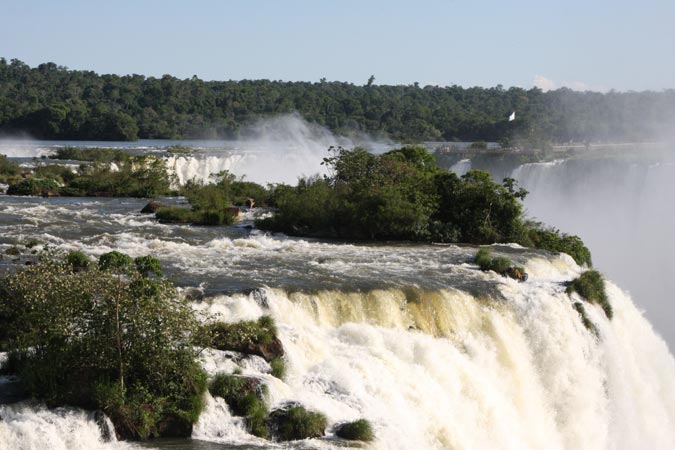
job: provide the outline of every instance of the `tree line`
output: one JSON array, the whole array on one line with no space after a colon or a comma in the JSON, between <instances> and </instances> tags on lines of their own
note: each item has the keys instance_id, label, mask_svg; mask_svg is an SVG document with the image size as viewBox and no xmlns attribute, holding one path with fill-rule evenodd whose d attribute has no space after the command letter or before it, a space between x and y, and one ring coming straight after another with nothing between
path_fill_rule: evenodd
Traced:
<instances>
[{"instance_id":1,"label":"tree line","mask_svg":"<svg viewBox=\"0 0 675 450\"><path fill-rule=\"evenodd\" d=\"M577 92L566 88L545 92L539 89L463 87L458 86L376 85L372 76L364 86L341 82L291 82L264 80L205 81L198 78L180 79L166 74L160 78L137 75L100 75L92 71L71 70L53 63L45 63L32 68L20 60L0 58L0 134L24 132L37 138L60 139L125 140L159 138L236 138L243 133L250 122L259 118L297 111L307 120L324 126L341 135L362 132L404 141L500 141L508 144L515 140L562 142L614 141L650 141L667 130L675 115L675 89L656 92ZM515 111L516 119L510 122L507 117Z\"/></svg>"}]
</instances>

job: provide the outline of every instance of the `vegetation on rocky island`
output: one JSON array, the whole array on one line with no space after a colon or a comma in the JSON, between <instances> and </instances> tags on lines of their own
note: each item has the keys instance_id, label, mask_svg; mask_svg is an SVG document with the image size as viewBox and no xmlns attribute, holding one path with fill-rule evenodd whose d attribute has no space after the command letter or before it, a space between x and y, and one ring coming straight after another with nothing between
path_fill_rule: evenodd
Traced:
<instances>
[{"instance_id":1,"label":"vegetation on rocky island","mask_svg":"<svg viewBox=\"0 0 675 450\"><path fill-rule=\"evenodd\" d=\"M591 303L598 304L603 310L608 319L612 319L613 315L613 309L606 294L604 280L601 274L594 270L589 270L582 273L581 275L570 282L567 287L567 293L575 292L585 300Z\"/></svg>"},{"instance_id":2,"label":"vegetation on rocky island","mask_svg":"<svg viewBox=\"0 0 675 450\"><path fill-rule=\"evenodd\" d=\"M592 260L590 251L578 236L562 233L555 228L547 227L540 223L527 222L526 225L526 232L520 243L526 246L538 248L554 252L560 252L568 254L574 259L577 264L592 267Z\"/></svg>"},{"instance_id":3,"label":"vegetation on rocky island","mask_svg":"<svg viewBox=\"0 0 675 450\"><path fill-rule=\"evenodd\" d=\"M27 266L16 272L0 278L0 337L9 351L12 369L29 395L52 406L69 405L102 410L111 418L118 436L131 439L143 439L153 436L188 436L203 407L203 394L206 388L206 375L197 361L193 338L199 326L189 305L182 299L169 281L157 276L158 261L151 257L132 258L116 252L100 256L98 265L84 263L88 259L72 251L66 259L45 256L40 264Z\"/></svg>"},{"instance_id":4,"label":"vegetation on rocky island","mask_svg":"<svg viewBox=\"0 0 675 450\"><path fill-rule=\"evenodd\" d=\"M269 203L269 194L267 189L256 183L239 180L231 173L225 171L215 175L216 181L212 183L205 183L201 181L190 180L181 188L180 192L190 204L190 208L174 206L163 206L155 212L156 217L160 222L204 225L230 225L236 220L240 211L238 206L253 206L253 204L265 205Z\"/></svg>"},{"instance_id":5,"label":"vegetation on rocky island","mask_svg":"<svg viewBox=\"0 0 675 450\"><path fill-rule=\"evenodd\" d=\"M321 413L309 410L298 404L290 404L272 411L269 417L269 421L272 434L280 441L287 441L323 437L328 423L325 415Z\"/></svg>"},{"instance_id":6,"label":"vegetation on rocky island","mask_svg":"<svg viewBox=\"0 0 675 450\"><path fill-rule=\"evenodd\" d=\"M5 184L12 184L20 181L21 177L21 169L19 165L9 160L7 156L0 154L0 183Z\"/></svg>"},{"instance_id":7,"label":"vegetation on rocky island","mask_svg":"<svg viewBox=\"0 0 675 450\"><path fill-rule=\"evenodd\" d=\"M11 195L74 196L131 197L155 197L171 193L173 179L168 170L164 161L160 158L149 156L135 156L112 161L94 159L94 162L82 164L76 169L57 164L44 164L39 161L37 166L25 174L26 178L13 177L7 193Z\"/></svg>"},{"instance_id":8,"label":"vegetation on rocky island","mask_svg":"<svg viewBox=\"0 0 675 450\"><path fill-rule=\"evenodd\" d=\"M475 256L474 261L482 271L493 271L503 276L507 276L520 281L526 281L528 277L523 267L514 265L510 259L503 257L492 257L490 251L484 248L479 250Z\"/></svg>"},{"instance_id":9,"label":"vegetation on rocky island","mask_svg":"<svg viewBox=\"0 0 675 450\"><path fill-rule=\"evenodd\" d=\"M105 148L100 148L96 147L92 148L75 147L71 146L67 146L56 149L56 152L49 158L60 160L84 161L105 163L126 161L132 158L130 155L119 149Z\"/></svg>"},{"instance_id":10,"label":"vegetation on rocky island","mask_svg":"<svg viewBox=\"0 0 675 450\"><path fill-rule=\"evenodd\" d=\"M283 347L277 335L277 330L273 319L268 316L262 316L256 321L245 321L233 323L216 322L205 326L208 338L207 342L209 347L221 350L227 350L260 356L269 362L273 362L277 367L277 371L284 371L279 365L284 353Z\"/></svg>"},{"instance_id":11,"label":"vegetation on rocky island","mask_svg":"<svg viewBox=\"0 0 675 450\"><path fill-rule=\"evenodd\" d=\"M223 398L228 405L232 414L236 416L245 417L247 429L251 434L264 438L269 438L269 431L267 423L269 413L264 401L264 397L267 391L266 385L254 378L237 375L217 374L209 385L209 390L212 395Z\"/></svg>"},{"instance_id":12,"label":"vegetation on rocky island","mask_svg":"<svg viewBox=\"0 0 675 450\"><path fill-rule=\"evenodd\" d=\"M259 228L293 235L329 238L380 240L401 240L485 244L513 242L557 252L568 250L578 262L590 264L590 253L578 237L566 235L524 218L522 202L528 192L517 187L515 179L505 178L501 184L493 181L487 172L473 170L461 177L440 169L432 156L423 147L407 146L379 155L372 154L362 149L331 148L331 155L323 161L329 175L300 179L297 186L278 185L273 191L272 200L278 209L274 216L255 222Z\"/></svg>"}]
</instances>

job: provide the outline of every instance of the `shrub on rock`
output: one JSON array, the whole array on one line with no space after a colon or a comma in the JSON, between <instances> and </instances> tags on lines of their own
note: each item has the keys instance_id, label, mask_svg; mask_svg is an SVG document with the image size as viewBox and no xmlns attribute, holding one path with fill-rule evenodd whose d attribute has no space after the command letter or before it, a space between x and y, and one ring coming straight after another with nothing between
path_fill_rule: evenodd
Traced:
<instances>
[{"instance_id":1,"label":"shrub on rock","mask_svg":"<svg viewBox=\"0 0 675 450\"><path fill-rule=\"evenodd\" d=\"M327 417L321 413L308 410L302 406L297 404L290 404L285 407L273 411L270 415L270 422L273 433L278 440L285 441L298 440L310 438L315 438L324 436L327 425Z\"/></svg>"},{"instance_id":2,"label":"shrub on rock","mask_svg":"<svg viewBox=\"0 0 675 450\"><path fill-rule=\"evenodd\" d=\"M370 422L364 419L360 419L355 421L340 424L336 426L334 431L336 436L347 440L364 441L368 442L374 440L375 436Z\"/></svg>"},{"instance_id":3,"label":"shrub on rock","mask_svg":"<svg viewBox=\"0 0 675 450\"><path fill-rule=\"evenodd\" d=\"M235 323L229 323L217 322L207 326L207 332L210 336L211 346L219 350L227 350L260 356L269 362L284 355L283 347L277 336L277 330L275 325L273 319L267 316L264 316L256 321L246 321Z\"/></svg>"},{"instance_id":4,"label":"shrub on rock","mask_svg":"<svg viewBox=\"0 0 675 450\"><path fill-rule=\"evenodd\" d=\"M602 307L608 319L613 318L613 311L610 303L605 291L604 280L601 274L594 270L590 270L583 273L577 278L571 281L566 289L568 293L576 292L588 302L598 304Z\"/></svg>"}]
</instances>

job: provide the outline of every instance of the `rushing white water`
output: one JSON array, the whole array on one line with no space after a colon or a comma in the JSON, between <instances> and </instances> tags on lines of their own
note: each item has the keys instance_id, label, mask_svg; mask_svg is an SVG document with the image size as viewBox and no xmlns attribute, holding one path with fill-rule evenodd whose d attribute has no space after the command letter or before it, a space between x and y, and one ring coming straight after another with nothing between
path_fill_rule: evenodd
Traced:
<instances>
[{"instance_id":1,"label":"rushing white water","mask_svg":"<svg viewBox=\"0 0 675 450\"><path fill-rule=\"evenodd\" d=\"M521 186L530 192L525 202L528 214L569 233L580 235L593 253L594 264L630 291L637 303L646 309L647 315L672 348L675 348L675 329L671 326L675 319L675 310L672 303L675 286L675 264L672 256L675 252L675 209L672 204L675 193L675 162L672 155L662 156L651 161L639 155L627 161L617 158L561 160L550 163L524 164L512 173Z\"/></svg>"},{"instance_id":2,"label":"rushing white water","mask_svg":"<svg viewBox=\"0 0 675 450\"><path fill-rule=\"evenodd\" d=\"M471 159L462 159L450 167L449 170L459 176L464 175L471 170Z\"/></svg>"},{"instance_id":3,"label":"rushing white water","mask_svg":"<svg viewBox=\"0 0 675 450\"><path fill-rule=\"evenodd\" d=\"M43 406L21 403L10 405L0 405L0 450L36 450L40 449L61 450L131 449L136 447L124 442L119 442L112 436L110 441L105 441L92 413L70 408L64 408L48 409Z\"/></svg>"},{"instance_id":4,"label":"rushing white water","mask_svg":"<svg viewBox=\"0 0 675 450\"><path fill-rule=\"evenodd\" d=\"M569 256L551 257L512 248L531 276L525 284L478 270L461 256L474 250L449 247L364 247L255 237L234 241L223 239L221 249L234 264L227 271L242 263L235 260L266 255L274 260L270 267L260 266L262 273L274 274L272 265L299 272L314 270L311 264L296 266L304 259L332 255L331 267L347 280L341 288L301 291L267 287L265 303L252 294L220 295L195 303L195 309L231 322L271 315L277 323L286 353L287 375L283 381L270 376L270 365L257 356L244 357L232 352L206 351L201 360L209 373L242 371L244 375L257 377L269 386L268 404L270 408L292 400L327 415L329 439L302 441L291 448L339 448L340 444L330 438L334 424L363 417L373 423L377 438L370 448L381 449L672 449L675 441L675 363L666 346L623 291L607 282L608 295L615 314L610 322L598 306L586 305L587 314L599 330L599 338L585 328L569 297L563 284L581 271ZM115 447L120 443L103 444L96 424L88 413L17 405L0 407L0 436L14 448L82 448ZM207 406L193 432L193 438L225 444L288 448L286 444L264 443L246 432L241 418L232 416L224 401L207 396ZM136 240L133 246L162 249L162 258L180 254L195 261L215 262L214 241L190 247L159 240ZM445 286L427 282L430 287L354 289L363 277L387 277L398 273L405 280L410 276L438 278ZM452 280L471 279L474 286L493 285L501 295L455 289Z\"/></svg>"},{"instance_id":5,"label":"rushing white water","mask_svg":"<svg viewBox=\"0 0 675 450\"><path fill-rule=\"evenodd\" d=\"M616 314L610 323L598 307L587 305L588 314L599 330L599 339L585 329L561 282L580 270L569 258L551 261L532 259L525 267L532 276L526 284L491 276L508 301L482 300L452 289L419 292L415 299L396 289L349 293L329 290L312 295L268 289L269 310L262 308L252 296L217 297L205 309L227 320L249 320L268 313L276 319L287 355L288 374L283 384L265 373L264 367L244 363L242 372L269 380L271 406L292 399L327 414L330 424L364 417L373 422L378 437L374 449L672 449L675 442L675 363L667 348L623 291L607 282L608 293ZM224 419L216 421L212 416L224 413L212 406L201 420L212 425L198 427L200 438L222 441L222 430L212 424L229 422ZM233 371L231 360L221 357L222 365L210 362L211 371ZM224 442L240 442L230 429ZM240 429L240 423L230 420L228 427Z\"/></svg>"}]
</instances>

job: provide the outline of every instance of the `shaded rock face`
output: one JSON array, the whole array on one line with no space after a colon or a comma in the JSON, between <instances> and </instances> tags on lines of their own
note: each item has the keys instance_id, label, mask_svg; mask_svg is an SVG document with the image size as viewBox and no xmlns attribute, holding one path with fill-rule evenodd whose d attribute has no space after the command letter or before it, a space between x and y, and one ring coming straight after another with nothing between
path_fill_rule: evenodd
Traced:
<instances>
[{"instance_id":1,"label":"shaded rock face","mask_svg":"<svg viewBox=\"0 0 675 450\"><path fill-rule=\"evenodd\" d=\"M188 421L175 415L169 415L157 424L157 430L159 437L180 438L189 438L192 433L193 425Z\"/></svg>"},{"instance_id":2,"label":"shaded rock face","mask_svg":"<svg viewBox=\"0 0 675 450\"><path fill-rule=\"evenodd\" d=\"M141 210L140 213L145 214L149 214L154 213L160 208L163 206L161 203L155 201L151 201L145 205Z\"/></svg>"},{"instance_id":3,"label":"shaded rock face","mask_svg":"<svg viewBox=\"0 0 675 450\"><path fill-rule=\"evenodd\" d=\"M108 442L112 441L115 431L110 426L105 415L102 410L98 410L94 412L94 419L101 433L102 438L104 442Z\"/></svg>"}]
</instances>

